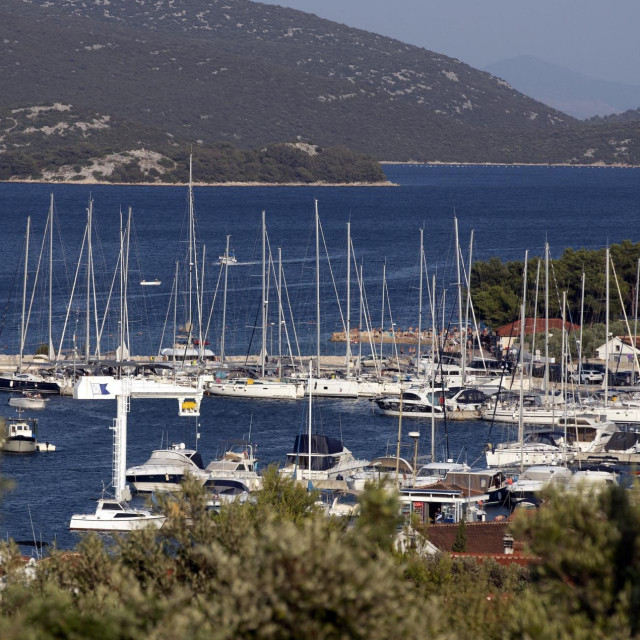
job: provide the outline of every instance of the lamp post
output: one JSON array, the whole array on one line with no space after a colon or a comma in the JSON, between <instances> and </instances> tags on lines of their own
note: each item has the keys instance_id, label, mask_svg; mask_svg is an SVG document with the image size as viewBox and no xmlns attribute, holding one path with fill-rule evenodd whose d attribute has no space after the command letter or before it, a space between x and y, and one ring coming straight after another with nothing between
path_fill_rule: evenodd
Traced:
<instances>
[{"instance_id":1,"label":"lamp post","mask_svg":"<svg viewBox=\"0 0 640 640\"><path fill-rule=\"evenodd\" d=\"M416 431L412 431L407 434L414 442L413 468L412 480L412 484L415 485L415 480L417 467L418 447L419 440L420 436L420 432Z\"/></svg>"}]
</instances>

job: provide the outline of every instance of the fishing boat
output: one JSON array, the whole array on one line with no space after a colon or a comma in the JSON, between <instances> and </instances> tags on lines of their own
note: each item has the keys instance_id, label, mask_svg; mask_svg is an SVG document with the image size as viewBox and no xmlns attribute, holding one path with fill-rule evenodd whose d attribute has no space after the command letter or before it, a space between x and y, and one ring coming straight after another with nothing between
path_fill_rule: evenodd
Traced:
<instances>
[{"instance_id":1,"label":"fishing boat","mask_svg":"<svg viewBox=\"0 0 640 640\"><path fill-rule=\"evenodd\" d=\"M4 436L2 440L1 449L4 453L26 454L30 454L37 451L37 440L36 436L37 430L37 420L33 418L23 418L19 415L18 417L5 420L4 431Z\"/></svg>"}]
</instances>

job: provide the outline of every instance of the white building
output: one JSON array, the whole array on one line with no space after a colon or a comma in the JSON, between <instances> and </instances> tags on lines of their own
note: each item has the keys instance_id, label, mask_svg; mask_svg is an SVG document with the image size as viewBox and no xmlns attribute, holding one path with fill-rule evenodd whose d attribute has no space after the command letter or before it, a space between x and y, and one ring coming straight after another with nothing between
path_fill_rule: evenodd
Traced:
<instances>
[{"instance_id":1,"label":"white building","mask_svg":"<svg viewBox=\"0 0 640 640\"><path fill-rule=\"evenodd\" d=\"M596 357L601 360L605 360L606 354L608 349L609 360L617 361L620 359L633 363L633 354L640 355L640 349L637 348L640 343L640 336L636 340L636 348L632 347L633 339L628 336L616 336L596 349Z\"/></svg>"}]
</instances>

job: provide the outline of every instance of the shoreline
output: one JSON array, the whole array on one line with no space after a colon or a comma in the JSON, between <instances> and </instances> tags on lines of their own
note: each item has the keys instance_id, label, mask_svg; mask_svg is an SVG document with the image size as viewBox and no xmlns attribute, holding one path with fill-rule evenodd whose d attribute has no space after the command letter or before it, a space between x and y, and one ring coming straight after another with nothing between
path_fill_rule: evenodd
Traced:
<instances>
[{"instance_id":1,"label":"shoreline","mask_svg":"<svg viewBox=\"0 0 640 640\"><path fill-rule=\"evenodd\" d=\"M311 183L273 183L251 182L193 182L192 187L333 187L396 187L400 185L387 180L380 182L370 183L364 182L342 183L315 182ZM186 187L190 183L158 182L118 182L91 180L65 181L47 180L12 179L0 181L1 184L35 184L58 185L78 185L135 186L181 187Z\"/></svg>"},{"instance_id":2,"label":"shoreline","mask_svg":"<svg viewBox=\"0 0 640 640\"><path fill-rule=\"evenodd\" d=\"M602 163L584 164L554 163L517 163L495 162L463 162L459 161L455 162L431 161L391 161L381 160L378 164L383 165L413 166L418 165L433 167L439 166L454 167L522 167L573 168L614 169L635 169L640 168L640 165L622 164L606 164Z\"/></svg>"}]
</instances>

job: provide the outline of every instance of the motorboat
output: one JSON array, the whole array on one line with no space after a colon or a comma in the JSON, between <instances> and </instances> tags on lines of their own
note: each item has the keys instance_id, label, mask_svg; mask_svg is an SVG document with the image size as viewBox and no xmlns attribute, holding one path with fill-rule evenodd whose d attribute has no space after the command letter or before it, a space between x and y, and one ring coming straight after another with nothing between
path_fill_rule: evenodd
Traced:
<instances>
[{"instance_id":1,"label":"motorboat","mask_svg":"<svg viewBox=\"0 0 640 640\"><path fill-rule=\"evenodd\" d=\"M186 448L185 443L176 443L165 449L154 450L149 459L142 465L131 467L126 470L126 481L132 484L135 491L140 492L179 491L185 476L189 474L198 478L203 482L206 480L206 474L200 453L196 450Z\"/></svg>"},{"instance_id":2,"label":"motorboat","mask_svg":"<svg viewBox=\"0 0 640 640\"><path fill-rule=\"evenodd\" d=\"M6 419L4 426L4 436L2 439L1 449L3 453L30 454L36 452L38 448L36 435L37 431L37 420L33 418L29 418L25 419L19 416L15 418Z\"/></svg>"},{"instance_id":3,"label":"motorboat","mask_svg":"<svg viewBox=\"0 0 640 640\"><path fill-rule=\"evenodd\" d=\"M266 399L297 399L304 396L304 382L300 382L275 379L232 378L230 379L216 379L216 381L207 383L206 391L209 395L235 397Z\"/></svg>"},{"instance_id":4,"label":"motorboat","mask_svg":"<svg viewBox=\"0 0 640 640\"><path fill-rule=\"evenodd\" d=\"M218 260L220 265L234 265L238 263L237 256L236 258L235 253L232 252L228 254L219 255Z\"/></svg>"},{"instance_id":5,"label":"motorboat","mask_svg":"<svg viewBox=\"0 0 640 640\"><path fill-rule=\"evenodd\" d=\"M519 501L524 501L535 502L538 498L540 492L547 487L552 486L566 487L571 481L573 474L571 470L563 466L549 465L533 465L524 470L516 479L513 483L508 485L507 490L510 500L512 504Z\"/></svg>"},{"instance_id":6,"label":"motorboat","mask_svg":"<svg viewBox=\"0 0 640 640\"><path fill-rule=\"evenodd\" d=\"M488 398L488 395L482 391L474 388L455 387L451 387L445 392L444 399L445 408L449 411L478 411Z\"/></svg>"},{"instance_id":7,"label":"motorboat","mask_svg":"<svg viewBox=\"0 0 640 640\"><path fill-rule=\"evenodd\" d=\"M83 531L124 532L143 529L148 527L160 529L166 520L166 516L151 513L149 510L132 508L128 503L120 500L106 498L102 498L97 501L96 511L92 514L76 514L71 517L70 530Z\"/></svg>"},{"instance_id":8,"label":"motorboat","mask_svg":"<svg viewBox=\"0 0 640 640\"><path fill-rule=\"evenodd\" d=\"M612 421L604 420L599 416L585 414L585 415L561 417L558 421L557 430L565 428L567 447L573 451L584 453L595 453L602 452L612 436L620 431L619 426ZM560 446L564 446L564 433L556 440Z\"/></svg>"},{"instance_id":9,"label":"motorboat","mask_svg":"<svg viewBox=\"0 0 640 640\"><path fill-rule=\"evenodd\" d=\"M140 281L140 285L143 286L159 286L161 283L161 281L157 279L153 280L144 280Z\"/></svg>"},{"instance_id":10,"label":"motorboat","mask_svg":"<svg viewBox=\"0 0 640 640\"><path fill-rule=\"evenodd\" d=\"M399 397L393 396L386 396L374 399L378 412L384 415L391 416L399 416L402 411L402 417L413 418L421 418L435 416L440 418L444 417L444 411L436 396L429 393L422 386L412 386L401 394Z\"/></svg>"},{"instance_id":11,"label":"motorboat","mask_svg":"<svg viewBox=\"0 0 640 640\"><path fill-rule=\"evenodd\" d=\"M399 487L410 486L413 480L414 469L410 462L403 458L398 458L394 456L382 456L372 460L369 464L361 470L350 475L346 478L348 489L356 491L362 491L367 483L384 481L385 480L391 485L395 486L397 481Z\"/></svg>"},{"instance_id":12,"label":"motorboat","mask_svg":"<svg viewBox=\"0 0 640 640\"><path fill-rule=\"evenodd\" d=\"M528 467L535 465L560 465L572 462L575 457L575 452L564 446L560 446L553 431L547 430L533 430L525 435L522 442L517 441L500 443L494 447L490 442L485 448L485 456L487 467L492 468L502 468L517 467L521 465Z\"/></svg>"},{"instance_id":13,"label":"motorboat","mask_svg":"<svg viewBox=\"0 0 640 640\"><path fill-rule=\"evenodd\" d=\"M218 491L221 487L229 486L229 481L241 482L245 487L247 491L259 490L262 485L262 478L257 471L257 459L255 455L256 447L252 443L242 440L229 442L225 447L225 452L219 457L208 464L204 471L206 475L205 487Z\"/></svg>"},{"instance_id":14,"label":"motorboat","mask_svg":"<svg viewBox=\"0 0 640 640\"><path fill-rule=\"evenodd\" d=\"M43 397L41 393L32 393L24 392L22 395L10 397L8 402L9 406L20 409L41 410L45 408L48 401L48 398Z\"/></svg>"},{"instance_id":15,"label":"motorboat","mask_svg":"<svg viewBox=\"0 0 640 640\"><path fill-rule=\"evenodd\" d=\"M296 436L292 452L287 454L285 465L280 470L280 474L302 481L310 481L314 484L319 481L337 480L346 482L348 476L363 469L370 464L368 460L356 459L350 450L345 447L341 440L319 434L301 434Z\"/></svg>"},{"instance_id":16,"label":"motorboat","mask_svg":"<svg viewBox=\"0 0 640 640\"><path fill-rule=\"evenodd\" d=\"M447 481L448 476L451 472L464 473L470 472L471 468L465 463L454 462L450 459L444 462L430 462L420 467L416 474L414 487L423 487L438 483Z\"/></svg>"},{"instance_id":17,"label":"motorboat","mask_svg":"<svg viewBox=\"0 0 640 640\"><path fill-rule=\"evenodd\" d=\"M13 374L0 376L0 391L19 392L28 392L48 394L60 394L60 387L59 382L54 379L36 374L28 373L15 373Z\"/></svg>"},{"instance_id":18,"label":"motorboat","mask_svg":"<svg viewBox=\"0 0 640 640\"><path fill-rule=\"evenodd\" d=\"M216 511L220 509L222 505L234 502L243 503L251 500L251 491L249 487L240 480L229 478L218 478L207 480L204 485L205 489L210 495L207 500L207 507Z\"/></svg>"}]
</instances>

